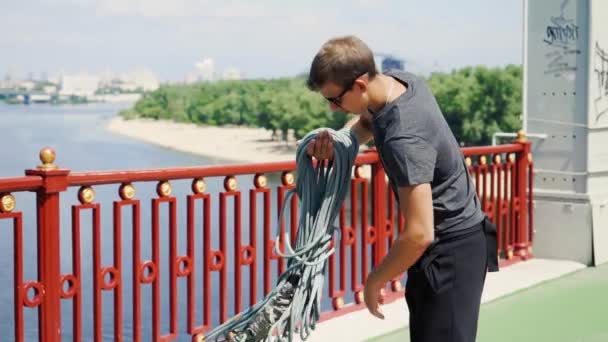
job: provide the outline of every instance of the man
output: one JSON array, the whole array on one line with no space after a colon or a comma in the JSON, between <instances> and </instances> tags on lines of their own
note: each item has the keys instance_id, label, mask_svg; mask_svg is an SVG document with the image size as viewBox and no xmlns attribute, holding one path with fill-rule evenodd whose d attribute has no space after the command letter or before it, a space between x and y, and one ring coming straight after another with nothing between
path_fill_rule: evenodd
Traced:
<instances>
[{"instance_id":1,"label":"man","mask_svg":"<svg viewBox=\"0 0 608 342\"><path fill-rule=\"evenodd\" d=\"M427 85L418 77L402 71L393 71L382 74L376 70L373 53L365 43L353 36L330 39L320 49L312 62L308 82L309 88L322 94L328 101L332 110L357 114L346 126L351 129L360 144L373 140L406 222L405 230L399 235L387 255L367 277L364 290L364 299L370 313L379 318L384 318L378 303L379 291L389 281L407 270L406 299L410 314L410 334L412 342L429 341L451 342L475 341L481 296L487 268L496 272L497 267L495 227L487 219L482 211L458 144ZM323 132L307 146L308 154L318 159L331 159L333 155L333 143L328 132Z\"/></svg>"}]
</instances>

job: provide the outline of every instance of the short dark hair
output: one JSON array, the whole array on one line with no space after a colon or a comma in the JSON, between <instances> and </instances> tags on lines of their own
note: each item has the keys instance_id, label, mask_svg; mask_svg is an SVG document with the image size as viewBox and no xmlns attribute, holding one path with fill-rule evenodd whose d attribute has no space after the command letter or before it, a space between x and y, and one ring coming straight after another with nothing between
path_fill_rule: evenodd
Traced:
<instances>
[{"instance_id":1,"label":"short dark hair","mask_svg":"<svg viewBox=\"0 0 608 342\"><path fill-rule=\"evenodd\" d=\"M314 91L318 91L323 85L330 81L342 87L347 87L353 83L356 78L366 73L371 79L376 76L377 72L373 54L370 48L360 39L354 36L345 36L331 39L324 44L315 56L312 62L307 82L308 88Z\"/></svg>"}]
</instances>

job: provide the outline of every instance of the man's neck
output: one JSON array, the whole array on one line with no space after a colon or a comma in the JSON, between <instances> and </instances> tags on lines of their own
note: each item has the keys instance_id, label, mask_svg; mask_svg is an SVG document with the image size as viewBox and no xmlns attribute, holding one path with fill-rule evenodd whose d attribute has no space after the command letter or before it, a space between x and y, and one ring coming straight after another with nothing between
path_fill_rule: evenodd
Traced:
<instances>
[{"instance_id":1,"label":"man's neck","mask_svg":"<svg viewBox=\"0 0 608 342\"><path fill-rule=\"evenodd\" d=\"M391 102L408 90L402 83L397 81L393 77L382 74L378 74L369 84L369 103L368 110L372 115L377 113L383 109L387 103Z\"/></svg>"}]
</instances>

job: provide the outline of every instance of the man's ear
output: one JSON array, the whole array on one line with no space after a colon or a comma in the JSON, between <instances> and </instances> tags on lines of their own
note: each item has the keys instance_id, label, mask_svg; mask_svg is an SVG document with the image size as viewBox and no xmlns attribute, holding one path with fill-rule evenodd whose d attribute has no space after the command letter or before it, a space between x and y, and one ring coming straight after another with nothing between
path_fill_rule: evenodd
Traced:
<instances>
[{"instance_id":1,"label":"man's ear","mask_svg":"<svg viewBox=\"0 0 608 342\"><path fill-rule=\"evenodd\" d=\"M358 87L360 93L364 93L367 89L368 84L367 81L367 80L360 78L356 80L354 84L354 87Z\"/></svg>"}]
</instances>

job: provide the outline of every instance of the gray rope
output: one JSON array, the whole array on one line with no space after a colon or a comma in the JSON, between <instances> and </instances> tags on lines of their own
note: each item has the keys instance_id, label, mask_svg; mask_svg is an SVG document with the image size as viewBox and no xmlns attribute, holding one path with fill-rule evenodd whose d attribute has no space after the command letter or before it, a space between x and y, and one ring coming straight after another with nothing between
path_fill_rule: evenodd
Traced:
<instances>
[{"instance_id":1,"label":"gray rope","mask_svg":"<svg viewBox=\"0 0 608 342\"><path fill-rule=\"evenodd\" d=\"M328 258L334 253L335 249L330 246L335 234L340 235L339 228L333 226L348 190L350 182L352 169L359 147L357 140L350 130L345 129L338 131L325 128L309 132L301 141L296 152L297 172L296 188L286 193L279 219L281 223L285 211L294 193L298 195L300 206L295 246L291 246L291 237L287 229L283 237L285 252L278 249L280 236L275 241L275 250L278 255L288 260L286 271L279 276L276 287L270 291L264 299L245 311L210 331L204 338L208 341L256 342L261 341L293 341L293 333L299 333L301 340L307 339L320 317L321 300ZM334 139L334 161L320 161L315 167L306 151L306 146L322 130L327 130Z\"/></svg>"}]
</instances>

